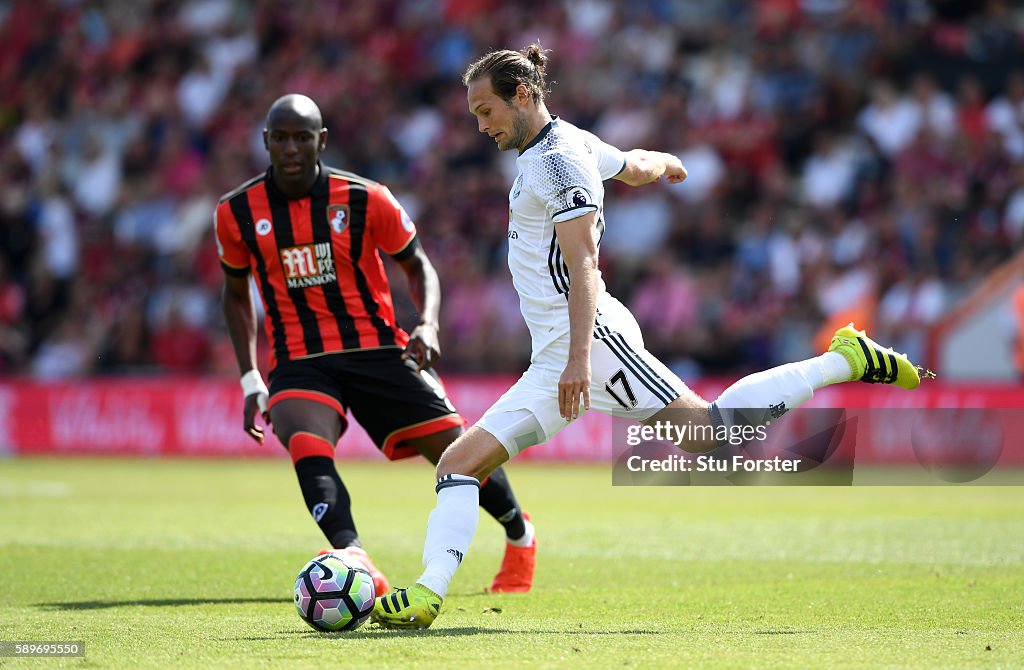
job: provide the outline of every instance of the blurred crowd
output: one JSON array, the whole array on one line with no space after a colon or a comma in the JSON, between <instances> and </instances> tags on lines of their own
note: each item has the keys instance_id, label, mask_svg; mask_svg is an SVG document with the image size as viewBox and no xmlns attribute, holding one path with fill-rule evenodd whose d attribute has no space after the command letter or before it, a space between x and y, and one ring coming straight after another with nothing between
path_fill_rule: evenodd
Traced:
<instances>
[{"instance_id":1,"label":"blurred crowd","mask_svg":"<svg viewBox=\"0 0 1024 670\"><path fill-rule=\"evenodd\" d=\"M816 353L824 328L849 317L914 355L923 355L928 328L1021 246L1024 233L1024 70L1024 11L1003 0L571 0L532 2L482 0L109 1L89 0L0 0L0 358L0 373L51 378L160 371L237 373L219 308L221 276L212 235L212 212L218 197L267 167L260 133L268 104L285 92L304 92L320 103L330 135L326 162L387 183L409 211L442 278L444 372L519 372L528 360L529 341L505 264L508 189L514 176L514 155L498 153L467 112L460 76L467 63L490 48L520 48L536 40L551 49L549 110L625 149L640 147L674 152L691 172L683 186L609 187L601 262L608 287L636 313L650 348L684 375L740 373ZM391 276L402 322L415 322L401 272Z\"/></svg>"}]
</instances>

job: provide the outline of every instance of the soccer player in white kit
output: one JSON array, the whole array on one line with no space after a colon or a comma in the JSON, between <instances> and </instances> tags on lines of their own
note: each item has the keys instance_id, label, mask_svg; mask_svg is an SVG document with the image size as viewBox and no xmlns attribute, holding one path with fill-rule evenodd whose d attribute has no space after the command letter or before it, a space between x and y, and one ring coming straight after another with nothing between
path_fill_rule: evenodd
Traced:
<instances>
[{"instance_id":1,"label":"soccer player in white kit","mask_svg":"<svg viewBox=\"0 0 1024 670\"><path fill-rule=\"evenodd\" d=\"M810 399L815 390L830 384L857 380L916 388L920 382L919 371L902 355L881 347L851 326L838 330L828 353L742 378L711 404L693 393L678 377L645 349L641 332L630 311L607 292L598 267L598 249L605 226L603 215L604 181L613 177L634 187L664 179L670 184L681 183L688 174L676 156L638 149L623 152L548 112L544 102L546 53L536 44L521 51L493 51L471 64L464 75L470 112L477 118L479 130L492 137L501 151L516 149L518 174L509 193L509 266L533 343L529 369L485 414L478 423L449 446L437 466L437 505L429 518L423 558L425 570L414 586L378 597L372 617L379 625L395 628L426 628L436 619L449 584L476 531L479 482L509 458L550 438L589 408L645 422L656 422L663 413L683 408L704 419L708 426L761 425ZM720 445L711 438L682 445L687 451L706 452ZM613 221L610 225L643 225Z\"/></svg>"}]
</instances>

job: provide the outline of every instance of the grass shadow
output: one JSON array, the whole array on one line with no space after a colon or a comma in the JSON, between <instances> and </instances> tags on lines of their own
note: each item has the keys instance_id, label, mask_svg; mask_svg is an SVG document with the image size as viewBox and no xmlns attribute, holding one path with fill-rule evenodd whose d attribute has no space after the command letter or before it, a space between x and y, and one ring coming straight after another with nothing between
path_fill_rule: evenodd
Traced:
<instances>
[{"instance_id":1,"label":"grass shadow","mask_svg":"<svg viewBox=\"0 0 1024 670\"><path fill-rule=\"evenodd\" d=\"M33 606L49 610L69 610L73 611L88 610L98 610L125 607L171 607L205 605L234 604L261 603L290 603L289 598L268 598L205 598L183 599L138 599L119 601L88 601L37 603Z\"/></svg>"},{"instance_id":2,"label":"grass shadow","mask_svg":"<svg viewBox=\"0 0 1024 670\"><path fill-rule=\"evenodd\" d=\"M426 638L440 635L445 636L467 636L516 632L502 629L472 626L468 627L441 628L418 630L391 630L374 627L361 628L357 631L334 633L323 633L310 630L297 630L279 631L277 635L265 636L241 636L227 640L262 641L277 641L299 637L313 640L320 639L328 641L340 640L379 639L383 637L401 637Z\"/></svg>"},{"instance_id":3,"label":"grass shadow","mask_svg":"<svg viewBox=\"0 0 1024 670\"><path fill-rule=\"evenodd\" d=\"M565 630L547 630L491 628L479 626L464 626L460 627L447 627L418 630L392 630L375 627L361 628L354 632L325 633L301 629L282 631L272 636L241 636L230 640L259 641L278 641L298 637L310 639L336 640L345 639L380 639L384 637L405 637L422 638L438 636L469 636L495 634L511 634L572 636L617 635L664 635L665 631L656 631L641 629L619 630L587 630L583 629Z\"/></svg>"}]
</instances>

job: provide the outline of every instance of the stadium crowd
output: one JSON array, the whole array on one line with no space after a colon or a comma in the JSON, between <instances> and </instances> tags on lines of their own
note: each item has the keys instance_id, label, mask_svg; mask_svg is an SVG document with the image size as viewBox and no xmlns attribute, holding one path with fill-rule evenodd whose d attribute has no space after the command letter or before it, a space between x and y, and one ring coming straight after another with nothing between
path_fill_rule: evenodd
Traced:
<instances>
[{"instance_id":1,"label":"stadium crowd","mask_svg":"<svg viewBox=\"0 0 1024 670\"><path fill-rule=\"evenodd\" d=\"M601 262L610 290L634 310L651 350L686 375L740 373L815 354L823 326L850 316L915 357L923 354L926 329L1021 245L1024 234L1024 70L1024 11L1007 2L894 0L569 0L548 3L487 0L312 0L244 2L237 0L103 2L99 0L14 0L0 3L0 351L0 372L49 379L94 374L168 371L237 373L218 306L222 281L210 225L217 197L267 167L260 133L267 105L284 92L304 92L320 103L329 132L327 162L389 184L419 226L421 239L441 274L444 297L442 340L445 372L519 372L529 355L529 341L505 264L507 192L514 175L514 154L498 154L467 112L460 72L471 59L492 47L519 48L535 40L552 49L550 109L623 149L639 147L676 152L691 172L683 186L610 187ZM413 321L409 300L399 299L404 324ZM405 281L398 273L391 283L399 294Z\"/></svg>"}]
</instances>

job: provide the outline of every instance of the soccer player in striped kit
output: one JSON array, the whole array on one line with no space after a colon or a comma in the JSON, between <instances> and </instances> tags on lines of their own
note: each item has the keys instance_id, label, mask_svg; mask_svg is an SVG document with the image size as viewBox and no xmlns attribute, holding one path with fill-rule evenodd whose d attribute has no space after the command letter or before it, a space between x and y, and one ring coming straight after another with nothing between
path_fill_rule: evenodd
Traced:
<instances>
[{"instance_id":1,"label":"soccer player in striped kit","mask_svg":"<svg viewBox=\"0 0 1024 670\"><path fill-rule=\"evenodd\" d=\"M334 464L334 447L347 427L347 409L390 460L419 454L436 464L445 448L464 431L464 421L449 400L433 365L440 355L438 320L441 298L437 274L418 241L415 225L385 185L324 165L319 158L329 138L319 108L309 97L292 94L276 100L268 111L264 136L271 167L221 198L215 213L216 242L225 277L223 306L230 337L242 375L245 432L261 443L265 432L254 421L258 410L290 453L306 505L332 547L367 564L379 595L389 591L387 580L362 549L352 515L349 495ZM536 544L532 525L519 506L503 471L495 470L480 490L479 504L504 526L507 541L505 559L490 588L495 592L526 591L532 586ZM390 290L378 249L391 256L404 271L421 320L408 335L396 322ZM249 278L254 277L266 315L265 327L272 346L268 390L256 366L256 319Z\"/></svg>"}]
</instances>

